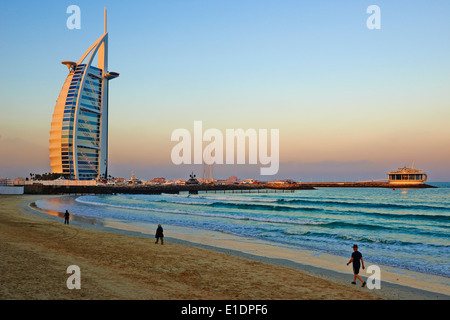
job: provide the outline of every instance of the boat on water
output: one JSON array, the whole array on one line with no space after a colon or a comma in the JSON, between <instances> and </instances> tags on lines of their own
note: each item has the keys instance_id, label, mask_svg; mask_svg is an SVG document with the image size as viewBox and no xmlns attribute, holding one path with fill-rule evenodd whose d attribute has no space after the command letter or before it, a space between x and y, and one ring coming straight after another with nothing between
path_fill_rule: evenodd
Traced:
<instances>
[{"instance_id":1,"label":"boat on water","mask_svg":"<svg viewBox=\"0 0 450 320\"><path fill-rule=\"evenodd\" d=\"M191 174L189 179L184 183L186 184L199 184L199 182L196 178L196 176L192 171L192 174Z\"/></svg>"},{"instance_id":2,"label":"boat on water","mask_svg":"<svg viewBox=\"0 0 450 320\"><path fill-rule=\"evenodd\" d=\"M388 174L389 179L389 183L394 184L421 184L427 181L427 175L424 171L420 170L414 168L414 161L411 168L405 167L400 168L396 171L390 171Z\"/></svg>"},{"instance_id":3,"label":"boat on water","mask_svg":"<svg viewBox=\"0 0 450 320\"><path fill-rule=\"evenodd\" d=\"M143 184L141 180L135 177L134 172L133 170L132 172L131 177L128 181L127 179L127 184L130 185L139 185Z\"/></svg>"}]
</instances>

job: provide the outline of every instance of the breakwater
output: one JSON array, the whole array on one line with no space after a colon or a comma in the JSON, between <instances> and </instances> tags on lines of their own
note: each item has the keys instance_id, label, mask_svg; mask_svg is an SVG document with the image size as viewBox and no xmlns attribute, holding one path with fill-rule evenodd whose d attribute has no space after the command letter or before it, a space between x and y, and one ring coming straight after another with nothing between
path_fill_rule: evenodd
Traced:
<instances>
[{"instance_id":1,"label":"breakwater","mask_svg":"<svg viewBox=\"0 0 450 320\"><path fill-rule=\"evenodd\" d=\"M315 188L334 187L345 188L343 187L352 188L379 188L412 189L437 188L434 186L423 183L417 184L400 184L385 182L321 182L323 183L315 182L308 183L300 183L305 186L309 186Z\"/></svg>"},{"instance_id":2,"label":"breakwater","mask_svg":"<svg viewBox=\"0 0 450 320\"><path fill-rule=\"evenodd\" d=\"M212 185L207 184L189 185L160 185L138 186L101 186L52 186L35 184L24 186L24 194L109 194L121 193L126 194L177 194L181 192L188 192L192 194L196 194L200 191L213 192L264 192L287 190L315 189L312 186L294 185L283 188L270 188L264 184L244 185Z\"/></svg>"},{"instance_id":3,"label":"breakwater","mask_svg":"<svg viewBox=\"0 0 450 320\"><path fill-rule=\"evenodd\" d=\"M234 192L238 193L251 192L286 192L298 190L312 190L318 188L328 188L332 187L345 188L396 188L400 189L407 188L435 188L427 184L407 185L401 185L378 182L345 182L341 183L337 182L319 183L310 182L312 183L295 183L289 184L271 183L249 184L203 184L181 185L150 185L120 186L100 185L94 186L90 185L86 186L79 185L75 186L45 185L40 184L24 185L24 194L114 194L118 193L127 194L177 194L181 192L188 192L192 194L196 194L201 191L204 192Z\"/></svg>"}]
</instances>

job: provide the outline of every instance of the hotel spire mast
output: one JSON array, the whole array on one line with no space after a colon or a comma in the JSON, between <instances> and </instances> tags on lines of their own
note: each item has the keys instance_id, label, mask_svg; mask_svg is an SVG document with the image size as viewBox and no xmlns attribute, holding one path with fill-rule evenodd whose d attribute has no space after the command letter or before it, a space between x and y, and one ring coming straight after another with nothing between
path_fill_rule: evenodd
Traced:
<instances>
[{"instance_id":1,"label":"hotel spire mast","mask_svg":"<svg viewBox=\"0 0 450 320\"><path fill-rule=\"evenodd\" d=\"M103 119L101 127L101 135L103 138L101 141L101 149L99 165L99 176L107 179L108 157L108 99L109 95L108 94L109 89L108 82L108 78L107 80L102 82L102 101L104 105L102 111L103 115L102 116ZM105 75L107 74L108 66L108 44L107 21L107 12L105 6L104 11L104 40L99 49L98 63L98 67L103 70Z\"/></svg>"}]
</instances>

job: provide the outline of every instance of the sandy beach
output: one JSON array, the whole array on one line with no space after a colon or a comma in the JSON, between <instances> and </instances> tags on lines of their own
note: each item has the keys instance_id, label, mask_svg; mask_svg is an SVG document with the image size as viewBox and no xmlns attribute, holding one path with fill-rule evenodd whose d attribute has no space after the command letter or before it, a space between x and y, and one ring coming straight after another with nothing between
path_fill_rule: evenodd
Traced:
<instances>
[{"instance_id":1,"label":"sandy beach","mask_svg":"<svg viewBox=\"0 0 450 320\"><path fill-rule=\"evenodd\" d=\"M0 300L82 299L121 300L362 300L385 299L448 299L445 293L446 285L439 286L439 281L422 281L429 285L422 288L388 283L383 290L371 290L350 284L352 277L351 272L342 277L344 270L336 270L336 274L325 269L309 267L294 259L285 259L289 252L268 255L260 251L260 247L240 241L242 248L233 243L233 250L228 249L226 241L233 242L228 237L222 246L208 241L207 234L191 237L173 232L166 240L163 246L154 244L153 234L132 230L128 232L113 232L114 222L100 226L94 220L87 223L72 221L70 225L64 225L62 218L45 214L31 208L29 204L46 196L34 195L0 196ZM78 265L81 271L81 290L69 290L65 284L69 275L66 271L69 265ZM322 256L312 263L333 263L337 262L330 257ZM402 275L395 274L397 281Z\"/></svg>"}]
</instances>

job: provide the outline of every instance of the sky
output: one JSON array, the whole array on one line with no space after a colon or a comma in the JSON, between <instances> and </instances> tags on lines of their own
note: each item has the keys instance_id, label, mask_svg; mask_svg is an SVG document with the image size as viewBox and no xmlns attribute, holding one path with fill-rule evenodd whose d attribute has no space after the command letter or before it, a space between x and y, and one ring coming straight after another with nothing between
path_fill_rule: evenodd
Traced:
<instances>
[{"instance_id":1,"label":"sky","mask_svg":"<svg viewBox=\"0 0 450 320\"><path fill-rule=\"evenodd\" d=\"M342 0L338 1L256 0L74 1L11 1L2 3L0 26L2 72L0 79L0 178L26 177L31 173L50 172L48 144L51 120L57 97L67 74L67 68L59 62L66 60L76 61L103 32L103 7L108 9L109 71L119 72L121 76L109 83L109 172L112 176L129 178L132 170L142 180L156 177L187 178L193 170L200 178L203 173L202 165L173 165L170 152L177 142L170 141L172 132L182 127L193 133L194 121L202 121L204 130L214 127L225 134L226 129L279 129L279 172L272 176L260 176L260 165L213 165L213 177L221 179L231 176L269 180L290 178L305 181L351 181L386 178L388 171L413 164L428 173L430 181L450 181L450 19L450 2L442 0L427 1ZM70 5L79 5L81 13L81 29L68 29L66 23L70 15L66 11ZM365 12L371 4L380 7L381 29L369 29L365 23L372 14Z\"/></svg>"}]
</instances>

